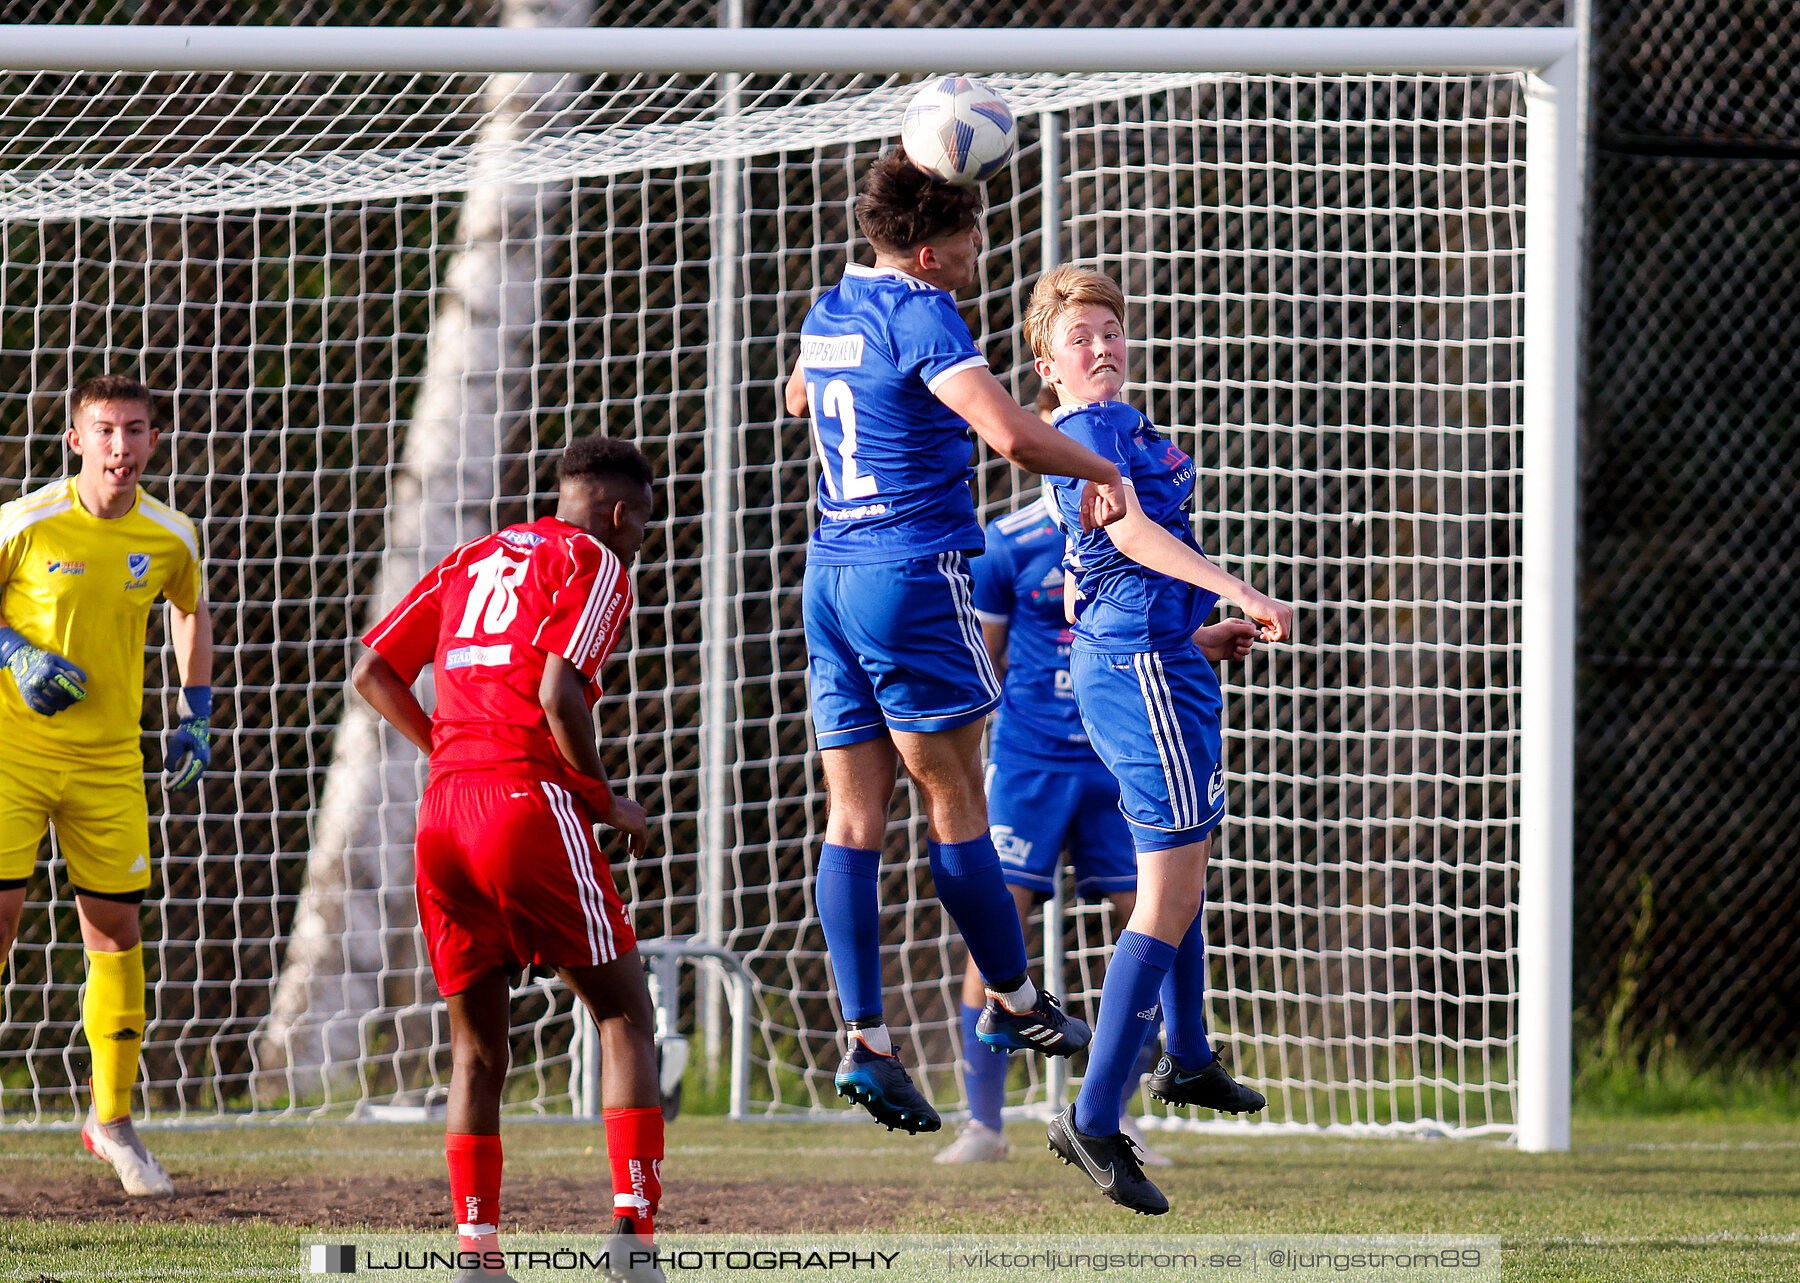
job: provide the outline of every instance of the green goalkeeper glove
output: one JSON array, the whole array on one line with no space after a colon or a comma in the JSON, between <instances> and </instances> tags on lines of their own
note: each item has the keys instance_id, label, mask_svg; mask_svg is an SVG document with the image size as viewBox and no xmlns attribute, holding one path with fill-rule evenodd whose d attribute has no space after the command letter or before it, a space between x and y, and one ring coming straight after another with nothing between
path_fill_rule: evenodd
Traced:
<instances>
[{"instance_id":1,"label":"green goalkeeper glove","mask_svg":"<svg viewBox=\"0 0 1800 1283\"><path fill-rule=\"evenodd\" d=\"M12 674L22 699L33 712L47 717L58 713L85 698L85 673L62 656L33 645L11 627L0 627L0 661Z\"/></svg>"}]
</instances>

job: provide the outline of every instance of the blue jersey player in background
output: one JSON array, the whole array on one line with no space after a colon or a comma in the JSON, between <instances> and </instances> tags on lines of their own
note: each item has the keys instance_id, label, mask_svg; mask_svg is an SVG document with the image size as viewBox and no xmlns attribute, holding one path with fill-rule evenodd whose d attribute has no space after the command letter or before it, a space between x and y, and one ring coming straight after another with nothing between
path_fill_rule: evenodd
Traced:
<instances>
[{"instance_id":1,"label":"blue jersey player in background","mask_svg":"<svg viewBox=\"0 0 1800 1283\"><path fill-rule=\"evenodd\" d=\"M985 553L973 562L974 604L990 654L1003 676L1002 704L990 736L986 788L991 831L1022 925L1036 905L1056 892L1056 876L1065 848L1074 867L1077 896L1110 900L1118 924L1128 921L1135 905L1137 870L1116 782L1093 750L1076 706L1068 665L1072 636L1065 612L1064 534L1042 496L987 526ZM1002 1117L1009 1057L979 1041L976 1028L985 993L972 960L964 976L961 1016L963 1084L971 1115L954 1142L935 1157L938 1163L998 1162L1007 1156ZM1202 628L1194 639L1212 660L1241 657L1253 647L1256 627L1239 618ZM1128 1114L1119 1123L1149 1165L1168 1165L1170 1160L1150 1150ZM1154 1060L1154 1034L1123 1092L1128 1099ZM1048 418L1059 399L1047 385L1038 399L1039 416Z\"/></svg>"},{"instance_id":2,"label":"blue jersey player in background","mask_svg":"<svg viewBox=\"0 0 1800 1283\"><path fill-rule=\"evenodd\" d=\"M1129 515L1103 531L1086 531L1079 522L1077 483L1052 477L1051 498L1070 545L1067 561L1079 598L1070 658L1075 697L1094 747L1117 781L1137 858L1139 895L1127 929L1120 933L1104 982L1097 1028L1079 1095L1050 1125L1049 1144L1067 1162L1078 1165L1116 1202L1146 1215L1167 1212L1168 1200L1145 1176L1119 1126L1120 1093L1161 1006L1167 1048L1147 1083L1152 1095L1167 1102L1244 1114L1265 1105L1262 1095L1235 1082L1209 1043L1205 1023L1206 957L1202 909L1212 833L1224 815L1225 789L1221 756L1221 696L1216 674L1193 637L1221 596L1239 606L1269 643L1293 637L1293 611L1207 560L1192 533L1195 463L1136 410L1117 400L1128 371L1123 296L1115 283L1099 273L1066 266L1045 274L1034 289L1024 325L1039 376L1059 390L1058 429L1116 463L1127 480Z\"/></svg>"},{"instance_id":3,"label":"blue jersey player in background","mask_svg":"<svg viewBox=\"0 0 1800 1283\"><path fill-rule=\"evenodd\" d=\"M1071 1055L1088 1042L1088 1026L1067 1016L1027 976L1025 947L988 830L978 754L983 725L1000 689L972 609L967 557L983 547L971 494L973 431L1004 457L1030 470L1075 477L1082 525L1117 520L1125 510L1119 470L1020 408L990 372L951 296L975 280L981 243L982 201L979 189L938 184L893 148L866 173L855 206L857 225L874 250L874 266L850 265L841 281L815 302L802 326L799 361L784 391L789 413L810 414L820 461L817 526L809 547L803 594L810 708L828 791L827 823L815 895L838 996L850 1032L835 1087L886 1125L914 1132L937 1130L940 1119L900 1065L882 1011L878 871L898 765L904 765L924 796L934 888L988 983L980 1036L996 1046Z\"/></svg>"}]
</instances>

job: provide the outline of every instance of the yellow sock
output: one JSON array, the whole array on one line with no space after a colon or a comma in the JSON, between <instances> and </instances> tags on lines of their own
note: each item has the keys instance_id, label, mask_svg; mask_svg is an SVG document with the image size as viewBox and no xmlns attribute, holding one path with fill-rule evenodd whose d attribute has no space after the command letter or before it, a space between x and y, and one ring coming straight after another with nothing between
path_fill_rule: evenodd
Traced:
<instances>
[{"instance_id":1,"label":"yellow sock","mask_svg":"<svg viewBox=\"0 0 1800 1283\"><path fill-rule=\"evenodd\" d=\"M141 944L119 953L87 951L88 975L83 1007L84 1030L92 1053L92 1085L95 1110L100 1121L110 1121L130 1113L132 1089L136 1081L144 1024L145 979Z\"/></svg>"}]
</instances>

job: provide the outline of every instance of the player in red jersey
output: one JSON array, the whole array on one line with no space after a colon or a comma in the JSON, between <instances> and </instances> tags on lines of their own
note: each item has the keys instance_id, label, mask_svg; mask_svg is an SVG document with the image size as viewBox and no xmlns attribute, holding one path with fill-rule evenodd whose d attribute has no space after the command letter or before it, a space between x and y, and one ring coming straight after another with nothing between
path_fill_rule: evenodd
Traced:
<instances>
[{"instance_id":1,"label":"player in red jersey","mask_svg":"<svg viewBox=\"0 0 1800 1283\"><path fill-rule=\"evenodd\" d=\"M592 718L597 670L616 645L634 602L629 569L643 542L653 503L650 462L629 442L590 436L568 446L558 463L559 499L556 516L510 527L455 549L367 634L352 683L374 708L430 757L430 780L420 805L415 864L419 911L436 981L448 1007L453 1055L445 1147L460 1248L481 1258L458 1278L503 1278L504 1257L497 1255L501 1174L500 1105L509 1059L509 973L527 964L552 967L588 1007L598 1025L604 1062L603 1107L615 1194L614 1243L641 1249L649 1242L659 1197L663 1136L653 1039L654 1015L633 929L592 829L597 821L625 834L633 857L643 854L647 817L638 802L612 792L595 742ZM614 1277L660 1280L653 1253L639 1250L636 1268L614 1251ZM428 716L410 687L428 663L433 667L437 708Z\"/></svg>"}]
</instances>

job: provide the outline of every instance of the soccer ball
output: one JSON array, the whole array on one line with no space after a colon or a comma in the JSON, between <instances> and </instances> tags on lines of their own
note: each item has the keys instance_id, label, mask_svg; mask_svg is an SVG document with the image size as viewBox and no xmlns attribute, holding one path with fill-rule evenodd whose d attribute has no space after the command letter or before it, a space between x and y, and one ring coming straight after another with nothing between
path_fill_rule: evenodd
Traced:
<instances>
[{"instance_id":1,"label":"soccer ball","mask_svg":"<svg viewBox=\"0 0 1800 1283\"><path fill-rule=\"evenodd\" d=\"M901 133L902 147L911 161L945 183L964 187L987 180L1011 157L1018 139L1013 113L1001 97L980 80L966 76L945 76L927 83L916 92L905 113Z\"/></svg>"}]
</instances>

